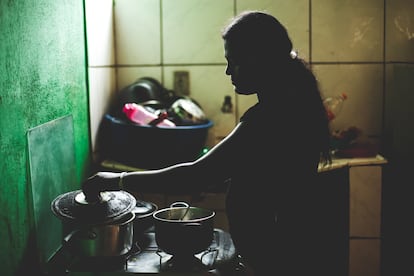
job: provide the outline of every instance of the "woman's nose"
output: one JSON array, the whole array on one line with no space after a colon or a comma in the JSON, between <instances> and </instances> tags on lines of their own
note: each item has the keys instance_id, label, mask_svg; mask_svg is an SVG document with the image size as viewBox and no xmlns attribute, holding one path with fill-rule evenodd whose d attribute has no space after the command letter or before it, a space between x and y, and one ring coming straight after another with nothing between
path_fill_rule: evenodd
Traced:
<instances>
[{"instance_id":1,"label":"woman's nose","mask_svg":"<svg viewBox=\"0 0 414 276\"><path fill-rule=\"evenodd\" d=\"M227 75L231 75L230 68L227 64L225 71L226 76Z\"/></svg>"}]
</instances>

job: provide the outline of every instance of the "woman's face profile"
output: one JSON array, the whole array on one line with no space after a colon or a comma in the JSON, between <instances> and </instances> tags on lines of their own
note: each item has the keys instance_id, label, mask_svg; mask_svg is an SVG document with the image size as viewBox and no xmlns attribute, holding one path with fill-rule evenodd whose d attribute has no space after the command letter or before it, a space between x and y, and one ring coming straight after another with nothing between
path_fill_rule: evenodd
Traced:
<instances>
[{"instance_id":1,"label":"woman's face profile","mask_svg":"<svg viewBox=\"0 0 414 276\"><path fill-rule=\"evenodd\" d=\"M227 39L224 42L225 57L227 61L225 73L231 77L231 81L234 87L236 93L244 95L248 95L256 93L257 83L257 66L255 66L253 62L248 62L248 58L245 56L237 55L235 49L236 45L232 45Z\"/></svg>"}]
</instances>

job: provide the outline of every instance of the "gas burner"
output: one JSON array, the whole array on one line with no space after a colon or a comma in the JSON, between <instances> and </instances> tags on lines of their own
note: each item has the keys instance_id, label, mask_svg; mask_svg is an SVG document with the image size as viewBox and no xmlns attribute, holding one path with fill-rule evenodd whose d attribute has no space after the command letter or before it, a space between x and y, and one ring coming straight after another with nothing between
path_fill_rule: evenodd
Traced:
<instances>
[{"instance_id":1,"label":"gas burner","mask_svg":"<svg viewBox=\"0 0 414 276\"><path fill-rule=\"evenodd\" d=\"M203 271L207 271L211 269L206 265L198 258L194 256L183 256L185 257L177 256L171 256L168 260L160 264L161 270L164 271L170 271L179 272L188 271L192 272Z\"/></svg>"},{"instance_id":2,"label":"gas burner","mask_svg":"<svg viewBox=\"0 0 414 276\"><path fill-rule=\"evenodd\" d=\"M128 260L133 255L139 254L141 250L138 243L134 243L130 251L124 255L116 256L110 256L88 257L83 257L75 256L71 262L69 269L75 271L82 271L86 268L90 271L98 272L113 271L121 271L126 269Z\"/></svg>"},{"instance_id":3,"label":"gas burner","mask_svg":"<svg viewBox=\"0 0 414 276\"><path fill-rule=\"evenodd\" d=\"M66 263L66 275L83 275L82 272L86 273L93 272L114 272L118 275L127 274L151 274L174 275L204 275L207 273L213 275L244 275L240 259L236 253L232 240L228 232L218 229L214 229L214 237L210 246L204 251L198 254L190 256L175 256L168 254L160 249L157 245L155 239L155 233L152 231L146 232L144 236L139 238L134 245L130 252L125 255L116 257L94 258L83 259L79 257L75 257Z\"/></svg>"}]
</instances>

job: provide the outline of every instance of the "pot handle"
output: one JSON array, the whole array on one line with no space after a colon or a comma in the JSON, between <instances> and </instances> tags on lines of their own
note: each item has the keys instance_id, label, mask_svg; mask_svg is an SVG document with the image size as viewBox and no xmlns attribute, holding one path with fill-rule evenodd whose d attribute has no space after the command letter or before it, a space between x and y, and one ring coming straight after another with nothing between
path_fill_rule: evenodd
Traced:
<instances>
[{"instance_id":1,"label":"pot handle","mask_svg":"<svg viewBox=\"0 0 414 276\"><path fill-rule=\"evenodd\" d=\"M47 262L47 270L50 275L65 275L65 269L67 265L68 259L68 253L70 253L70 251L66 249L70 246L70 244L71 240L75 234L80 230L76 229L75 229L68 234L64 237L62 243L55 253L53 255Z\"/></svg>"},{"instance_id":2,"label":"pot handle","mask_svg":"<svg viewBox=\"0 0 414 276\"><path fill-rule=\"evenodd\" d=\"M179 202L175 202L170 205L170 208L178 207L182 207L186 208L185 212L182 215L179 220L180 220L180 221L184 219L184 218L187 214L190 208L190 205L188 203L181 201Z\"/></svg>"},{"instance_id":3,"label":"pot handle","mask_svg":"<svg viewBox=\"0 0 414 276\"><path fill-rule=\"evenodd\" d=\"M68 245L73 237L73 236L80 230L76 229L72 231L63 238L63 246L64 246Z\"/></svg>"},{"instance_id":4,"label":"pot handle","mask_svg":"<svg viewBox=\"0 0 414 276\"><path fill-rule=\"evenodd\" d=\"M202 225L202 223L188 222L190 223L183 223L181 224L183 228L184 227L193 227L191 228L197 227L201 227Z\"/></svg>"},{"instance_id":5,"label":"pot handle","mask_svg":"<svg viewBox=\"0 0 414 276\"><path fill-rule=\"evenodd\" d=\"M183 201L178 201L180 202L175 202L170 205L171 208L176 207L187 207L187 208L191 206L187 203Z\"/></svg>"},{"instance_id":6,"label":"pot handle","mask_svg":"<svg viewBox=\"0 0 414 276\"><path fill-rule=\"evenodd\" d=\"M81 230L77 229L74 229L76 230L73 230L68 234L64 237L61 245L57 251L56 253L57 255L65 253L70 247L72 243L72 240L76 234Z\"/></svg>"}]
</instances>

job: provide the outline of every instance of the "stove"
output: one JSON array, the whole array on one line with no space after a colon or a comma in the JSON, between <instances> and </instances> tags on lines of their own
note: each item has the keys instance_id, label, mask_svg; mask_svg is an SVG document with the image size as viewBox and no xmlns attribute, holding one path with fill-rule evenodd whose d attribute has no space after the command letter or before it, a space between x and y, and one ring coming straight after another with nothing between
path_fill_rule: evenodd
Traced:
<instances>
[{"instance_id":1,"label":"stove","mask_svg":"<svg viewBox=\"0 0 414 276\"><path fill-rule=\"evenodd\" d=\"M61 275L119 275L138 274L147 275L151 274L168 275L248 275L245 271L241 257L237 253L229 233L217 228L214 228L212 244L202 252L196 255L181 257L170 255L160 249L156 244L154 228L152 227L138 237L134 237L134 246L128 253L122 256L108 257L92 257L82 258L74 256L65 259L65 263L54 267L60 267L61 271Z\"/></svg>"}]
</instances>

